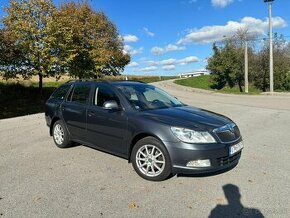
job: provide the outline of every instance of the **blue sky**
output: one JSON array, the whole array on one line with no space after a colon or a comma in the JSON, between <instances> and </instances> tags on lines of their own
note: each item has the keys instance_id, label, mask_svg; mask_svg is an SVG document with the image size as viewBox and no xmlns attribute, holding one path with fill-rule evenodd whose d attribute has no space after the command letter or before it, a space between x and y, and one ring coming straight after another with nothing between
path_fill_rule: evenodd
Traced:
<instances>
[{"instance_id":1,"label":"blue sky","mask_svg":"<svg viewBox=\"0 0 290 218\"><path fill-rule=\"evenodd\" d=\"M206 59L212 55L212 43L219 40L224 36L229 36L238 29L246 27L251 32L257 34L261 37L266 37L268 25L267 20L268 13L266 4L261 0L148 0L144 1L138 0L90 0L91 4L94 9L104 11L117 26L120 34L125 39L125 51L131 53L131 64L125 70L124 74L161 75L175 75L182 72L189 72L195 70L204 69L206 65ZM290 38L290 0L275 0L273 7L273 18L274 32L281 33ZM1 0L1 8L0 15L3 16L3 6L8 5L8 0ZM55 0L54 3L59 4L66 1Z\"/></svg>"}]
</instances>

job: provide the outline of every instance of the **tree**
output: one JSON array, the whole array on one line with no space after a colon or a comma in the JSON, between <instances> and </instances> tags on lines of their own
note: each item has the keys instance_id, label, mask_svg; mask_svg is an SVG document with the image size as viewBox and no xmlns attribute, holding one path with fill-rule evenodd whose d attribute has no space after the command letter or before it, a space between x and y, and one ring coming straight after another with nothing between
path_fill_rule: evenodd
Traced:
<instances>
[{"instance_id":1,"label":"tree","mask_svg":"<svg viewBox=\"0 0 290 218\"><path fill-rule=\"evenodd\" d=\"M11 36L7 30L3 28L4 29L0 29L0 72L2 72L2 76L5 78L9 78L16 77L17 73L21 69L22 53L20 48L15 46L16 39Z\"/></svg>"},{"instance_id":2,"label":"tree","mask_svg":"<svg viewBox=\"0 0 290 218\"><path fill-rule=\"evenodd\" d=\"M7 15L4 19L4 24L6 29L15 40L15 46L21 49L22 56L21 67L21 74L25 77L29 77L33 75L39 75L39 89L42 90L42 81L44 76L51 76L51 69L54 65L53 51L50 44L51 36L48 31L47 25L56 9L51 0L10 0L10 5L6 9Z\"/></svg>"},{"instance_id":3,"label":"tree","mask_svg":"<svg viewBox=\"0 0 290 218\"><path fill-rule=\"evenodd\" d=\"M54 16L52 24L56 30L55 32L56 46L58 60L71 76L81 78L97 78L103 75L114 75L119 74L130 61L130 56L123 53L123 43L114 24L110 21L104 13L100 12L96 12L86 3L76 4L78 3L71 2L62 5L59 10Z\"/></svg>"},{"instance_id":4,"label":"tree","mask_svg":"<svg viewBox=\"0 0 290 218\"><path fill-rule=\"evenodd\" d=\"M290 90L290 44L284 39L283 35L279 35L274 33L273 45L274 67L274 85L276 90ZM267 91L269 87L269 40L264 40L261 50L258 50L255 56L255 65L253 66L254 72L254 83L256 87L264 91Z\"/></svg>"},{"instance_id":5,"label":"tree","mask_svg":"<svg viewBox=\"0 0 290 218\"><path fill-rule=\"evenodd\" d=\"M214 83L214 88L221 89L226 85L232 88L236 85L239 85L240 91L242 91L243 72L243 53L241 49L237 48L231 40L226 40L224 47L219 47L214 43L213 49L214 53L212 57L208 61L207 69L211 71L212 79Z\"/></svg>"},{"instance_id":6,"label":"tree","mask_svg":"<svg viewBox=\"0 0 290 218\"><path fill-rule=\"evenodd\" d=\"M1 51L9 49L11 52L7 54L14 54L10 58L6 55L0 58L1 69L4 69L6 77L14 77L18 74L28 78L34 75L39 75L39 89L42 90L42 83L43 77L56 76L66 73L74 77L83 78L97 78L103 75L114 75L119 74L130 61L130 56L123 53L123 43L114 24L110 21L104 13L100 12L96 12L90 7L88 3L75 3L71 2L62 5L59 9L54 6L52 0L10 0L10 5L6 8L7 14L3 21L4 24L3 33L0 38L1 46Z\"/></svg>"},{"instance_id":7,"label":"tree","mask_svg":"<svg viewBox=\"0 0 290 218\"><path fill-rule=\"evenodd\" d=\"M207 69L211 71L212 79L214 84L213 88L221 89L225 86L233 87L238 85L241 93L243 91L244 79L245 62L244 61L245 45L246 41L253 40L257 37L249 33L247 29L239 29L232 37L226 38L221 42L221 46L217 46L214 42L213 49L214 54L208 61ZM250 64L253 54L252 43L248 43L248 54L250 58ZM250 69L251 72L251 66Z\"/></svg>"}]
</instances>

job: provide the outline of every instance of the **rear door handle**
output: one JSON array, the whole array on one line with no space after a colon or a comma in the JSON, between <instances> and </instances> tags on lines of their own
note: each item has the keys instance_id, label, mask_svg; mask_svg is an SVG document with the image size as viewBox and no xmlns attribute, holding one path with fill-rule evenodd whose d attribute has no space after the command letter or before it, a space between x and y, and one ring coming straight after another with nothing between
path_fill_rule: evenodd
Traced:
<instances>
[{"instance_id":1,"label":"rear door handle","mask_svg":"<svg viewBox=\"0 0 290 218\"><path fill-rule=\"evenodd\" d=\"M89 117L96 116L96 112L92 111L89 111L88 114Z\"/></svg>"}]
</instances>

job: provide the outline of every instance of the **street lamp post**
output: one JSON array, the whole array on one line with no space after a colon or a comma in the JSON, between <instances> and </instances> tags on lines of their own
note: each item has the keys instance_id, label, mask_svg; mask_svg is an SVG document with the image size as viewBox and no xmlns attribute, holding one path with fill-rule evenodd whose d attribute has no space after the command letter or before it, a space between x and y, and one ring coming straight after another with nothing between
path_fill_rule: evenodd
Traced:
<instances>
[{"instance_id":1,"label":"street lamp post","mask_svg":"<svg viewBox=\"0 0 290 218\"><path fill-rule=\"evenodd\" d=\"M245 62L245 73L244 78L245 76L244 80L245 78L245 93L248 93L248 43L247 38L246 36L245 43L245 56L244 54Z\"/></svg>"},{"instance_id":2,"label":"street lamp post","mask_svg":"<svg viewBox=\"0 0 290 218\"><path fill-rule=\"evenodd\" d=\"M273 40L272 23L272 2L275 0L264 0L264 2L268 4L269 18L269 55L270 63L269 61L270 67L270 93L273 93L274 89L274 84L273 67Z\"/></svg>"}]
</instances>

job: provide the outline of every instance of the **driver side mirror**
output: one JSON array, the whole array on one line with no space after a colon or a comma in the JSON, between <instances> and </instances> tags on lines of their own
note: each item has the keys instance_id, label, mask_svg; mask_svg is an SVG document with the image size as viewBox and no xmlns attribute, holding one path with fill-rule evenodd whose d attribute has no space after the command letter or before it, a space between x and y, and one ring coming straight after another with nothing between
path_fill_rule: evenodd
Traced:
<instances>
[{"instance_id":1,"label":"driver side mirror","mask_svg":"<svg viewBox=\"0 0 290 218\"><path fill-rule=\"evenodd\" d=\"M118 104L115 100L108 100L110 101L105 101L103 105L103 108L107 110L120 110L120 108Z\"/></svg>"}]
</instances>

